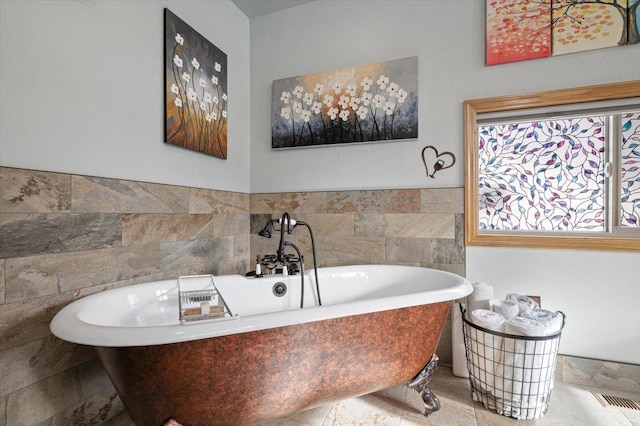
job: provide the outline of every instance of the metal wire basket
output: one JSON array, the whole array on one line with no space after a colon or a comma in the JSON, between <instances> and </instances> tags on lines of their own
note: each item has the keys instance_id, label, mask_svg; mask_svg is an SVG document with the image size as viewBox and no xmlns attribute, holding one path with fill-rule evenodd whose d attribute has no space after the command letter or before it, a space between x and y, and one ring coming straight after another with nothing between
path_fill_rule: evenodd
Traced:
<instances>
[{"instance_id":1,"label":"metal wire basket","mask_svg":"<svg viewBox=\"0 0 640 426\"><path fill-rule=\"evenodd\" d=\"M561 312L556 312L562 316L562 327L557 333L540 337L513 335L489 330L470 322L462 311L463 333L472 398L481 403L488 409L493 410L502 415L519 419L536 419L544 415L547 411L553 385L557 355L561 334L565 324L566 316Z\"/></svg>"}]
</instances>

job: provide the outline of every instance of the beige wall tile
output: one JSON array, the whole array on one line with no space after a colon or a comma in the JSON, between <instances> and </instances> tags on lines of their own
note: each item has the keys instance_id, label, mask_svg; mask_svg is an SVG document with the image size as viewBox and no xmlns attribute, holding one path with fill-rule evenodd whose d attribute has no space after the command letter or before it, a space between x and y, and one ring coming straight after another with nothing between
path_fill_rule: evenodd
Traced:
<instances>
[{"instance_id":1,"label":"beige wall tile","mask_svg":"<svg viewBox=\"0 0 640 426\"><path fill-rule=\"evenodd\" d=\"M248 258L250 251L250 236L247 234L241 234L239 235L233 236L233 248L232 255L233 253L233 258L246 256Z\"/></svg>"},{"instance_id":2,"label":"beige wall tile","mask_svg":"<svg viewBox=\"0 0 640 426\"><path fill-rule=\"evenodd\" d=\"M434 188L432 189L421 189L421 204L423 213L464 213L464 188Z\"/></svg>"},{"instance_id":3,"label":"beige wall tile","mask_svg":"<svg viewBox=\"0 0 640 426\"><path fill-rule=\"evenodd\" d=\"M140 186L142 188L150 194L160 200L175 213L189 213L189 188L187 187L163 184L141 182L137 182Z\"/></svg>"},{"instance_id":4,"label":"beige wall tile","mask_svg":"<svg viewBox=\"0 0 640 426\"><path fill-rule=\"evenodd\" d=\"M349 212L366 213L419 213L421 208L420 199L420 190L407 189L403 190L370 190L327 192L327 211L333 213L345 213Z\"/></svg>"},{"instance_id":5,"label":"beige wall tile","mask_svg":"<svg viewBox=\"0 0 640 426\"><path fill-rule=\"evenodd\" d=\"M300 214L295 216L295 219L303 221L309 224L313 231L314 237L319 235L328 236L355 236L354 215L350 213L348 214ZM303 226L296 227L294 232L299 235L308 235L308 230Z\"/></svg>"},{"instance_id":6,"label":"beige wall tile","mask_svg":"<svg viewBox=\"0 0 640 426\"><path fill-rule=\"evenodd\" d=\"M355 236L383 237L385 234L387 224L384 214L377 214L355 213Z\"/></svg>"},{"instance_id":7,"label":"beige wall tile","mask_svg":"<svg viewBox=\"0 0 640 426\"><path fill-rule=\"evenodd\" d=\"M71 207L71 175L0 167L0 213L40 213L69 211Z\"/></svg>"},{"instance_id":8,"label":"beige wall tile","mask_svg":"<svg viewBox=\"0 0 640 426\"><path fill-rule=\"evenodd\" d=\"M240 256L242 257L226 258L221 260L217 262L217 271L214 275L233 275L235 274L244 275L251 270L255 270L255 265L250 264L246 256Z\"/></svg>"},{"instance_id":9,"label":"beige wall tile","mask_svg":"<svg viewBox=\"0 0 640 426\"><path fill-rule=\"evenodd\" d=\"M244 235L248 236L250 232L250 215L247 213L240 213L236 214L213 214L214 233L215 237L228 236L235 236Z\"/></svg>"},{"instance_id":10,"label":"beige wall tile","mask_svg":"<svg viewBox=\"0 0 640 426\"><path fill-rule=\"evenodd\" d=\"M50 296L13 303L7 304L0 306L0 351L26 343L47 337L51 334L49 330L49 323L58 311L71 302L71 293L66 293L62 294Z\"/></svg>"},{"instance_id":11,"label":"beige wall tile","mask_svg":"<svg viewBox=\"0 0 640 426\"><path fill-rule=\"evenodd\" d=\"M406 238L455 238L455 216L452 214L387 214L385 217L386 223L385 236L389 237Z\"/></svg>"},{"instance_id":12,"label":"beige wall tile","mask_svg":"<svg viewBox=\"0 0 640 426\"><path fill-rule=\"evenodd\" d=\"M432 239L430 244L431 256L431 262L438 264L465 264L465 247L460 245L455 240L449 239Z\"/></svg>"},{"instance_id":13,"label":"beige wall tile","mask_svg":"<svg viewBox=\"0 0 640 426\"><path fill-rule=\"evenodd\" d=\"M177 186L154 184L115 179L89 177L73 175L72 180L72 211L90 213L187 213L186 207L188 202L189 189Z\"/></svg>"},{"instance_id":14,"label":"beige wall tile","mask_svg":"<svg viewBox=\"0 0 640 426\"><path fill-rule=\"evenodd\" d=\"M24 388L53 375L66 370L95 357L95 350L91 347L78 345L63 341L50 334L45 338L0 351L0 375L3 379L0 383L0 395L6 395Z\"/></svg>"},{"instance_id":15,"label":"beige wall tile","mask_svg":"<svg viewBox=\"0 0 640 426\"><path fill-rule=\"evenodd\" d=\"M219 262L225 259L233 257L234 243L232 236L218 238L188 241L183 241L168 243L162 243L160 248L162 257L161 264L161 269L165 271L175 269L192 268L201 273L218 275Z\"/></svg>"},{"instance_id":16,"label":"beige wall tile","mask_svg":"<svg viewBox=\"0 0 640 426\"><path fill-rule=\"evenodd\" d=\"M160 271L160 251L157 244L125 247L109 249L18 258L6 260L6 302L9 303L81 288L155 273Z\"/></svg>"},{"instance_id":17,"label":"beige wall tile","mask_svg":"<svg viewBox=\"0 0 640 426\"><path fill-rule=\"evenodd\" d=\"M250 199L248 194L224 191L204 189L191 188L189 192L189 213L196 214L205 214L209 213L226 214L250 213Z\"/></svg>"},{"instance_id":18,"label":"beige wall tile","mask_svg":"<svg viewBox=\"0 0 640 426\"><path fill-rule=\"evenodd\" d=\"M385 255L384 239L376 237L354 237L332 236L318 236L316 240L317 259L320 266L333 266L349 264L374 264L384 261ZM304 252L310 255L304 256L311 261L311 249L305 247Z\"/></svg>"},{"instance_id":19,"label":"beige wall tile","mask_svg":"<svg viewBox=\"0 0 640 426\"><path fill-rule=\"evenodd\" d=\"M275 218L280 217L284 212L295 213L326 213L327 205L327 196L325 192L297 192L293 193L279 193L257 194L251 194L251 214L270 214Z\"/></svg>"},{"instance_id":20,"label":"beige wall tile","mask_svg":"<svg viewBox=\"0 0 640 426\"><path fill-rule=\"evenodd\" d=\"M9 258L15 257L32 256L37 254L56 253L97 249L121 246L121 216L117 214L66 214L0 214L0 257Z\"/></svg>"},{"instance_id":21,"label":"beige wall tile","mask_svg":"<svg viewBox=\"0 0 640 426\"><path fill-rule=\"evenodd\" d=\"M385 252L386 260L397 262L414 262L427 263L431 262L431 239L415 238L385 238Z\"/></svg>"},{"instance_id":22,"label":"beige wall tile","mask_svg":"<svg viewBox=\"0 0 640 426\"><path fill-rule=\"evenodd\" d=\"M212 238L215 236L214 225L214 217L210 214L128 214L123 216L122 223L122 246L175 241L181 241L206 238Z\"/></svg>"},{"instance_id":23,"label":"beige wall tile","mask_svg":"<svg viewBox=\"0 0 640 426\"><path fill-rule=\"evenodd\" d=\"M94 359L60 373L27 387L21 389L7 396L7 425L34 425L48 419L66 409L89 397L98 393L111 386L107 375L98 361Z\"/></svg>"}]
</instances>

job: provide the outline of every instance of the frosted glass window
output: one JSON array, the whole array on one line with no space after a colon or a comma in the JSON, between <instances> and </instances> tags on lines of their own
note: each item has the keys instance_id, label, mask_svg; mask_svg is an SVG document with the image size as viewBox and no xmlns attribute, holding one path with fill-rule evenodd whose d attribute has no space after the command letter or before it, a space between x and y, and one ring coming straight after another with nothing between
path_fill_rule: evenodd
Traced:
<instances>
[{"instance_id":1,"label":"frosted glass window","mask_svg":"<svg viewBox=\"0 0 640 426\"><path fill-rule=\"evenodd\" d=\"M514 247L640 252L640 80L470 100L464 100L465 186L465 244L469 246Z\"/></svg>"},{"instance_id":2,"label":"frosted glass window","mask_svg":"<svg viewBox=\"0 0 640 426\"><path fill-rule=\"evenodd\" d=\"M478 190L479 228L483 230L557 231L603 232L606 228L606 189L605 184L606 116L590 116L585 117L478 126Z\"/></svg>"},{"instance_id":3,"label":"frosted glass window","mask_svg":"<svg viewBox=\"0 0 640 426\"><path fill-rule=\"evenodd\" d=\"M621 159L621 197L620 202L621 216L620 227L640 227L640 112L629 113L622 114L621 119L621 132L622 136Z\"/></svg>"}]
</instances>

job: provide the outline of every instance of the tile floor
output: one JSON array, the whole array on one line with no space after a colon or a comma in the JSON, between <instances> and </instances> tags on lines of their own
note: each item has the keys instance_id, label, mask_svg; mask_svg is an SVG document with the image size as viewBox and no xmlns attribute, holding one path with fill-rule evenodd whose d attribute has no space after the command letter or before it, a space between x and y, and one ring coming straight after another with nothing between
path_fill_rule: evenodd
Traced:
<instances>
[{"instance_id":1,"label":"tile floor","mask_svg":"<svg viewBox=\"0 0 640 426\"><path fill-rule=\"evenodd\" d=\"M467 379L453 376L451 369L445 366L440 366L431 387L441 401L442 409L427 418L422 415L422 403L420 395L405 386L402 386L308 410L280 420L264 423L259 426L331 426L354 425L371 426L375 425L412 426L425 425L496 426L522 424L533 425L616 426L618 425L640 426L640 411L604 407L592 396L592 391L600 391L607 394L636 399L640 399L640 395L636 395L569 384L559 382L555 384L547 413L541 419L521 421L499 415L472 401ZM125 412L105 424L109 426L133 426L132 421Z\"/></svg>"}]
</instances>

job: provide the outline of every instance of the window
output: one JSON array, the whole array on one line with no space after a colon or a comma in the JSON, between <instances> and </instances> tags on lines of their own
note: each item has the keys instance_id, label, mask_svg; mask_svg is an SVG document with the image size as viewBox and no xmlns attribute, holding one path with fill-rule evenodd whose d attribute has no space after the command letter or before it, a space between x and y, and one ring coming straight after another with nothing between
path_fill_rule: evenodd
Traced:
<instances>
[{"instance_id":1,"label":"window","mask_svg":"<svg viewBox=\"0 0 640 426\"><path fill-rule=\"evenodd\" d=\"M527 95L465 101L466 201L465 205L466 243L470 245L640 251L640 81L545 92Z\"/></svg>"}]
</instances>

